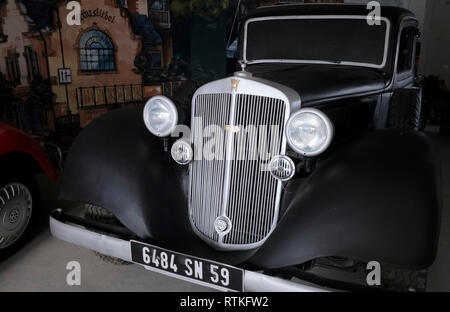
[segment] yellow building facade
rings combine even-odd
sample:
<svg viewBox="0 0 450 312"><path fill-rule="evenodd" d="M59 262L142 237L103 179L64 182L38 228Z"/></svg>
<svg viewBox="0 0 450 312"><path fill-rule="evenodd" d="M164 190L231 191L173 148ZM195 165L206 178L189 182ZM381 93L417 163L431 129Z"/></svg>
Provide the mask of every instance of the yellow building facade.
<svg viewBox="0 0 450 312"><path fill-rule="evenodd" d="M66 8L66 2L62 0L57 7L56 18L59 22L60 28L50 34L48 41L50 50L48 58L52 90L55 94L55 116L67 115L69 110L73 114L78 114L80 105L88 105L92 104L99 105L107 104L109 96L116 96L111 91L114 86L132 85L141 85L142 81L141 76L133 72L135 58L141 49L141 39L133 33L129 12L117 4L116 0L83 0L79 2L81 6L81 25L68 25L67 16L71 11ZM106 91L98 87L109 87ZM82 99L86 103L81 103Z"/></svg>

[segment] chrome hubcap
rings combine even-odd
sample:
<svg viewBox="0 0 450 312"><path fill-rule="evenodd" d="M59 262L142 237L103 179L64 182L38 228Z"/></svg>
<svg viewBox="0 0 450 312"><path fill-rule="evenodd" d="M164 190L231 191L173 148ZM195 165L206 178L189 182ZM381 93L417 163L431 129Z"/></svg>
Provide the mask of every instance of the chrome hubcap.
<svg viewBox="0 0 450 312"><path fill-rule="evenodd" d="M25 185L18 183L12 183L5 186L0 189L0 250L10 246L14 243L21 237L28 225L32 214L32 198L31 193Z"/></svg>

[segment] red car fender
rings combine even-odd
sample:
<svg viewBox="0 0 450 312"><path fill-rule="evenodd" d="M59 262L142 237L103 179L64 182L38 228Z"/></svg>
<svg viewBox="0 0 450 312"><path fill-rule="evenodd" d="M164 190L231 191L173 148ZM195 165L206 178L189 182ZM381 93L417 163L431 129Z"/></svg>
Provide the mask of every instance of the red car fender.
<svg viewBox="0 0 450 312"><path fill-rule="evenodd" d="M51 161L49 157L39 143L25 133L17 129L4 124L0 124L0 156L4 155L11 152L23 152L33 157L40 165L43 171L51 180L56 181L58 178L58 172L56 168Z"/></svg>

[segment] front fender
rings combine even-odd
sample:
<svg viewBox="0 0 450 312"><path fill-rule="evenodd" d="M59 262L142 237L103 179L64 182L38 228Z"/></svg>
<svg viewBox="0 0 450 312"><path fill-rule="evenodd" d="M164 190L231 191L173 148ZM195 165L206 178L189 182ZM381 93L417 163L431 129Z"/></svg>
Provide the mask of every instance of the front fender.
<svg viewBox="0 0 450 312"><path fill-rule="evenodd" d="M97 119L82 131L74 143L67 158L65 171L62 180L60 195L61 199L90 203L106 208L120 219L122 223L143 239L163 239L185 230L182 222L173 222L186 217L186 210L180 207L186 207L187 201L182 185L185 180L181 171L174 164L164 151L162 141L149 133L142 120L142 111L137 109L126 109L111 112ZM162 207L162 209L156 209L152 207Z"/></svg>
<svg viewBox="0 0 450 312"><path fill-rule="evenodd" d="M257 265L265 268L280 268L303 263L317 258L330 256L348 258L367 262L377 261L383 264L413 269L429 267L434 261L437 249L440 226L441 197L440 172L430 143L424 135L419 133L402 133L396 130L383 130L369 133L343 146L337 151L300 187L294 188L292 200L287 204L287 211L270 238L250 261Z"/></svg>
<svg viewBox="0 0 450 312"><path fill-rule="evenodd" d="M169 153L164 153L163 142L148 131L143 121L141 109L123 109L110 112L93 121L83 130L74 143L68 156L60 190L60 199L93 204L107 209L119 219L121 223L141 238L174 250L231 264L241 263L250 257L254 252L221 253L213 250L204 244L192 231L188 216L188 174L187 167L178 166L172 159Z"/></svg>

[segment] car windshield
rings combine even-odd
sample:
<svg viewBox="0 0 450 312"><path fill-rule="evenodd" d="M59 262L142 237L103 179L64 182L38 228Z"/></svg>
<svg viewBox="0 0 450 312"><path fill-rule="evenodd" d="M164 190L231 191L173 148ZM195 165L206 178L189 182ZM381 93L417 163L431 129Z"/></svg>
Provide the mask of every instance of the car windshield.
<svg viewBox="0 0 450 312"><path fill-rule="evenodd" d="M369 25L366 16L294 16L290 17L271 17L250 19L246 22L243 59L248 63L264 63L277 62L300 63L331 63L379 68L383 68L386 64L390 25L389 20L382 18L379 25Z"/></svg>

